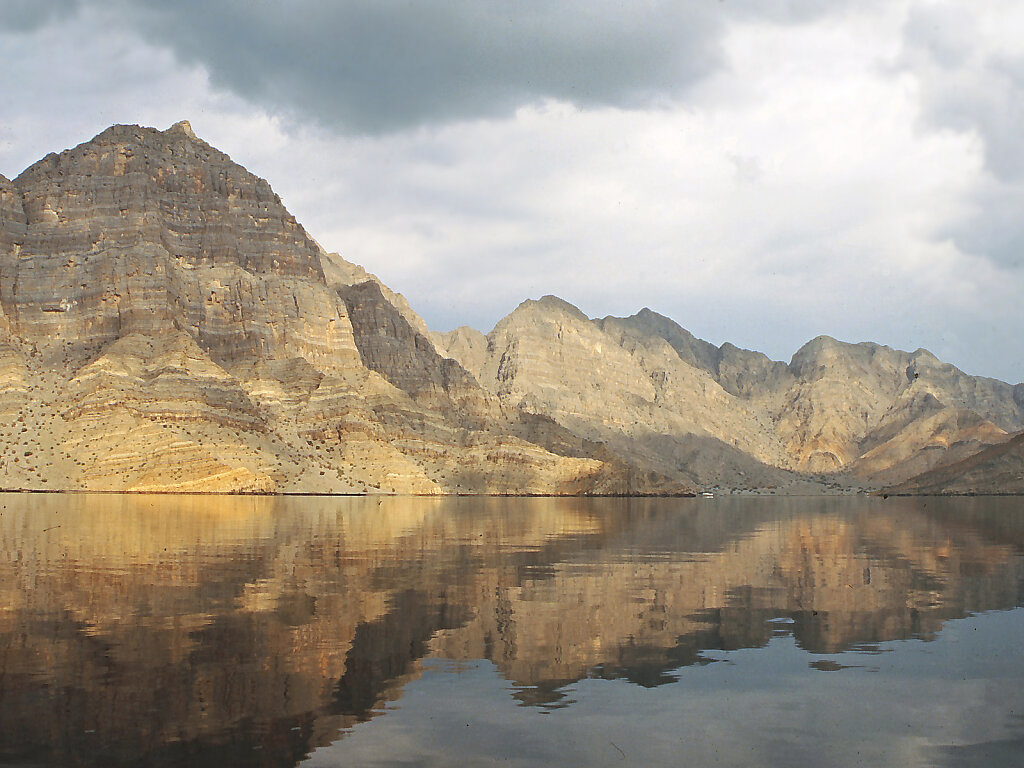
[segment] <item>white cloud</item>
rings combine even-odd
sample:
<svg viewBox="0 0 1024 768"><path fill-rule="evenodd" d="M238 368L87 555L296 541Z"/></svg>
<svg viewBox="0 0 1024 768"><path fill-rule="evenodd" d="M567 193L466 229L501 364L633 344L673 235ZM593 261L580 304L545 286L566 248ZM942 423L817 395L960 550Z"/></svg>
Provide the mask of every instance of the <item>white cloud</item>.
<svg viewBox="0 0 1024 768"><path fill-rule="evenodd" d="M700 336L758 348L783 359L818 332L910 348L923 346L975 373L1024 380L1024 341L995 334L995 329L1021 327L1021 274L1011 257L1022 195L1016 181L991 172L992 142L982 128L983 110L964 109L977 121L954 125L936 118L937 82L951 65L915 48L916 3L880 4L785 24L786 15L736 16L719 32L720 67L681 96L644 109L529 100L509 115L437 123L375 136L353 136L254 103L214 86L204 64L182 65L170 52L121 29L106 11L86 8L79 17L0 37L0 50L12 66L0 74L0 171L12 174L47 152L85 140L111 122L140 122L161 127L187 117L199 134L272 183L292 211L320 243L377 273L439 328L468 322L485 330L524 298L555 292L593 315L630 313L646 305L673 317ZM1009 62L1020 45L1003 32L997 41L959 37L942 45L966 48L969 61ZM984 66L964 82L980 94Z"/></svg>

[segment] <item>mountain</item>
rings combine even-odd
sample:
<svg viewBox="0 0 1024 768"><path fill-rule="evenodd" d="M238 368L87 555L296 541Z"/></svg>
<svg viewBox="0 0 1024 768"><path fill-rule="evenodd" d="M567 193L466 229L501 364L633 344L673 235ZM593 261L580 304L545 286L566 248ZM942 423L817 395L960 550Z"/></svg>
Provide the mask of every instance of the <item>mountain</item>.
<svg viewBox="0 0 1024 768"><path fill-rule="evenodd" d="M116 125L76 148L48 156L0 187L0 439L0 483L3 487L157 491L222 491L604 493L688 490L676 482L625 464L603 450L532 416L505 410L457 362L437 355L422 319L370 274L319 247L290 214L268 185L195 136L187 122L164 130Z"/></svg>
<svg viewBox="0 0 1024 768"><path fill-rule="evenodd" d="M1008 441L994 445L958 461L942 465L912 478L890 489L893 493L916 494L966 494L991 493L1024 494L1024 434L1019 434Z"/></svg>
<svg viewBox="0 0 1024 768"><path fill-rule="evenodd" d="M717 347L696 338L673 321L646 308L632 317L592 320L562 300L550 296L521 304L485 337L463 329L434 336L436 344L456 359L505 405L548 415L570 430L612 446L620 456L701 487L752 488L796 491L809 475L847 488L890 486L934 467L968 457L1024 428L1021 389L996 380L969 376L920 349L910 354L872 343L848 344L822 335L802 347L788 364L727 344Z"/></svg>
<svg viewBox="0 0 1024 768"><path fill-rule="evenodd" d="M912 353L820 337L804 346L788 364L727 344L715 347L647 308L631 317L593 320L555 296L522 303L486 336L469 328L433 334L405 300L364 269L318 246L267 184L197 137L185 121L166 130L118 124L73 149L47 156L12 180L0 180L0 488L231 492L428 493L679 493L711 488L799 492L888 486L1004 441L1024 427L1024 388L964 374L922 350Z"/></svg>

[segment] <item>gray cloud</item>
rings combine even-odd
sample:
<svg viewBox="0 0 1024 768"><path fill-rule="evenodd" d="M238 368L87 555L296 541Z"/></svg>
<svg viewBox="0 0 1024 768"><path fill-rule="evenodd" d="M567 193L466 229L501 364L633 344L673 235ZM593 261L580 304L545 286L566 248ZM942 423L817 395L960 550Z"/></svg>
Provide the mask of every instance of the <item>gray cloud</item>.
<svg viewBox="0 0 1024 768"><path fill-rule="evenodd" d="M719 43L730 18L750 17L790 23L810 20L846 5L809 0L653 0L637 3L603 0L573 3L548 0L448 0L434 3L405 0L175 0L58 0L48 4L30 0L7 0L2 19L26 29L36 27L81 5L115 14L118 24L134 28L152 42L171 48L182 62L204 66L216 86L233 92L263 107L342 131L372 134L455 120L507 115L522 105L555 98L582 106L646 107L679 97L692 85L724 65Z"/></svg>
<svg viewBox="0 0 1024 768"><path fill-rule="evenodd" d="M1003 181L1024 179L1024 145L1020 140L1020 127L1024 122L1024 56L1017 51L1010 53L979 44L974 8L970 5L918 4L912 10L905 30L906 48L903 62L922 79L922 117L928 125L960 131L975 131L984 143L986 165L995 176Z"/></svg>
<svg viewBox="0 0 1024 768"><path fill-rule="evenodd" d="M79 0L3 0L0 4L0 28L10 31L30 31L40 28L55 19L73 13L79 5Z"/></svg>
<svg viewBox="0 0 1024 768"><path fill-rule="evenodd" d="M944 2L914 5L906 23L902 65L919 79L922 127L973 134L980 141L989 178L980 183L970 198L970 213L958 220L948 222L937 234L952 239L963 251L984 257L1003 268L1019 270L1024 266L1024 221L1019 214L1024 197L1024 145L1020 140L1020 127L1024 122L1024 55L1016 38L1009 47L982 38L987 31L973 5ZM999 5L989 9L992 18L1001 19Z"/></svg>
<svg viewBox="0 0 1024 768"><path fill-rule="evenodd" d="M715 17L695 5L653 2L640 6L598 1L579 6L560 3L520 3L509 0L452 0L442 3L422 3L399 0L351 0L339 3L304 0L289 3L189 0L169 4L152 0L135 19L147 36L173 48L184 61L204 64L215 83L265 106L296 112L299 118L312 117L329 126L369 133L406 128L426 123L507 114L521 104L551 97L584 105L607 104L630 106L650 103L661 94L672 93L707 74L719 64Z"/></svg>
<svg viewBox="0 0 1024 768"><path fill-rule="evenodd" d="M983 257L1003 268L1024 272L1024 224L1020 214L1024 207L1024 183L1012 184L991 182L980 186L973 194L971 215L940 231L940 236L949 237L964 252Z"/></svg>

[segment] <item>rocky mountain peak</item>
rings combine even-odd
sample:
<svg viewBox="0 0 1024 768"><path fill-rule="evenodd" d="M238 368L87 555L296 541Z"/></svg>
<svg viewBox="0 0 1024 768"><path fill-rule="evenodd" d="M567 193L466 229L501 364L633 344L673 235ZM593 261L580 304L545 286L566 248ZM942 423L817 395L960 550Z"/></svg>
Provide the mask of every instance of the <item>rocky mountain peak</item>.
<svg viewBox="0 0 1024 768"><path fill-rule="evenodd" d="M664 339L675 351L684 362L717 376L721 354L719 348L712 344L696 337L673 320L646 307L628 318L605 318L601 322L603 328L608 331L628 329L631 333L651 334Z"/></svg>
<svg viewBox="0 0 1024 768"><path fill-rule="evenodd" d="M26 169L14 182L22 196L29 229L24 248L42 247L54 234L56 222L88 227L73 245L96 252L150 243L188 267L234 263L253 273L273 273L324 280L318 247L283 205L268 183L232 161L228 155L197 139L186 120L164 131L136 125L115 125L74 148L50 155ZM72 246L70 242L60 244L59 251Z"/></svg>
<svg viewBox="0 0 1024 768"><path fill-rule="evenodd" d="M572 304L554 295L544 295L540 299L523 301L512 314L527 312L539 312L543 314L565 314L586 322L591 321L581 310Z"/></svg>
<svg viewBox="0 0 1024 768"><path fill-rule="evenodd" d="M41 159L12 181L0 177L0 452L27 460L0 464L0 486L21 488L53 478L51 488L365 491L370 488L414 492L617 492L701 486L778 489L813 481L790 471L839 473L891 483L998 443L1024 427L1024 387L969 376L922 350L910 353L871 343L850 344L822 335L798 350L789 365L727 343L718 348L647 307L630 317L594 319L553 294L524 302L485 336L468 328L433 335L404 299L363 269L323 250L288 212L268 184L196 136L186 120L162 130L134 125L114 125L87 142ZM46 451L24 441L41 435L53 437ZM32 424L7 430L20 416Z"/></svg>
<svg viewBox="0 0 1024 768"><path fill-rule="evenodd" d="M186 332L219 363L284 354L340 357L326 346L354 355L352 340L326 337L346 333L343 323L314 329L308 318L345 312L336 296L324 306L301 308L307 297L294 294L320 291L330 296L320 260L320 249L288 211L268 183L232 161L230 157L195 137L185 122L164 131L137 125L113 125L85 143L37 161L0 192L0 300L17 334L72 361L128 334L162 334L173 328ZM308 281L302 288L282 286L282 278ZM309 312L309 317L289 320L292 315Z"/></svg>
<svg viewBox="0 0 1024 768"><path fill-rule="evenodd" d="M804 377L813 377L829 370L852 367L863 368L876 367L880 364L888 368L899 368L901 362L907 358L906 353L899 353L889 347L869 342L852 343L840 341L827 335L821 335L808 342L794 354L789 367L794 374Z"/></svg>
<svg viewBox="0 0 1024 768"><path fill-rule="evenodd" d="M189 121L187 120L181 120L169 127L165 132L168 133L178 132L183 134L189 138L194 139L198 138L194 132Z"/></svg>

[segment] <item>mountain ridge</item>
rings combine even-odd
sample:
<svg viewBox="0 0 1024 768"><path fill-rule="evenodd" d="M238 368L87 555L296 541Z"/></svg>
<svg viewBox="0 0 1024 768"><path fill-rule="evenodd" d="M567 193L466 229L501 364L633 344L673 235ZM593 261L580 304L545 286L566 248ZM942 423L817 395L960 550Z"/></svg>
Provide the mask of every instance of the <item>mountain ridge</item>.
<svg viewBox="0 0 1024 768"><path fill-rule="evenodd" d="M0 486L12 488L360 493L686 493L706 489L770 492L827 492L882 487L966 458L1024 430L1024 386L968 375L924 350L905 352L870 342L850 344L820 335L799 349L788 364L726 342L717 347L646 307L630 317L594 319L552 294L524 301L486 334L464 327L445 333L432 332L406 300L364 269L324 250L285 208L271 186L196 136L186 120L163 130L127 125L111 126L89 141L37 161L11 181L0 176L0 413L10 424L0 429Z"/></svg>

